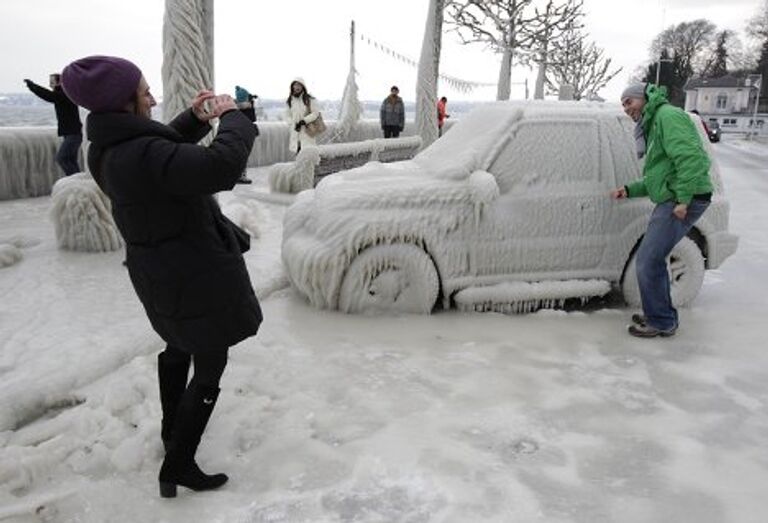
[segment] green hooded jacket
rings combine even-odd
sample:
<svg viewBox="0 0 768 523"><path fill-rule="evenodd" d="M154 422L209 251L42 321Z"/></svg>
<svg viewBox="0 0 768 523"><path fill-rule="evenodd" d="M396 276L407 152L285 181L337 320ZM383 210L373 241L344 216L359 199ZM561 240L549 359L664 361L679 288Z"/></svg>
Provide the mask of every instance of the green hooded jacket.
<svg viewBox="0 0 768 523"><path fill-rule="evenodd" d="M684 111L668 103L665 88L649 85L646 89L646 103L643 110L643 126L646 139L646 152L642 179L627 185L628 197L638 197L647 196L656 204L672 201L689 204L693 196L713 192L713 186L709 177L710 159L703 145L694 123Z"/></svg>

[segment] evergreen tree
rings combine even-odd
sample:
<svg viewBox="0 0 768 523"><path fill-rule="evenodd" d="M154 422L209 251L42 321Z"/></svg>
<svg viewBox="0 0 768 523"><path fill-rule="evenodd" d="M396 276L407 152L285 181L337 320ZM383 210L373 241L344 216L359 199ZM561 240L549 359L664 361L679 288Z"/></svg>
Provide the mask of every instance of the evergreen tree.
<svg viewBox="0 0 768 523"><path fill-rule="evenodd" d="M684 87L688 79L686 65L681 61L677 55L670 56L670 52L666 49L662 49L659 60L650 63L647 67L644 75L642 81L655 84L657 80L657 69L660 64L662 66L658 75L658 84L667 88L669 102L680 107L684 107L685 101L685 96Z"/></svg>
<svg viewBox="0 0 768 523"><path fill-rule="evenodd" d="M707 65L703 75L716 78L724 76L728 74L727 61L728 57L727 42L731 35L731 31L726 30L719 32L716 36L716 40L714 54L713 58Z"/></svg>

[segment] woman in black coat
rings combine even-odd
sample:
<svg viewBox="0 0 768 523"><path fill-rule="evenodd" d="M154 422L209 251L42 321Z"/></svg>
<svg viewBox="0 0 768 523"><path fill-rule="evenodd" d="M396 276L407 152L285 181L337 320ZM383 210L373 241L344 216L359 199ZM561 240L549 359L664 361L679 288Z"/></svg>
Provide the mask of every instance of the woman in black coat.
<svg viewBox="0 0 768 523"><path fill-rule="evenodd" d="M161 435L167 452L159 476L161 496L175 497L177 484L197 491L218 488L228 480L225 474L206 475L193 459L219 393L219 381L226 365L228 347L256 334L263 317L242 256L250 241L246 233L224 217L212 194L224 190L231 190L244 168L258 130L237 108L231 97L201 90L190 107L167 126L151 120L151 109L156 103L140 70L132 63L116 57L94 56L72 62L62 73L63 89L73 101L91 111L86 123L89 141L88 163L95 180L111 201L115 221L126 243L126 262L131 281L151 323L168 346L157 358L163 420ZM220 118L217 136L207 148L196 143L211 131L209 120ZM187 383L190 362L195 363L192 379Z"/></svg>

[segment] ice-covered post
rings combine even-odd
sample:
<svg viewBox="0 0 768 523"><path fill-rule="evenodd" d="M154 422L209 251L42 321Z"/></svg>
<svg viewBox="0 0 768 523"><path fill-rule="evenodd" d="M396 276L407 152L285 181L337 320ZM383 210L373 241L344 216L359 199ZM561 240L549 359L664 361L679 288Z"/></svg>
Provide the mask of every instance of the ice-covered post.
<svg viewBox="0 0 768 523"><path fill-rule="evenodd" d="M445 0L430 0L418 70L416 100L416 132L422 139L422 148L426 147L438 138L437 113L437 84L439 73L439 66L444 6Z"/></svg>
<svg viewBox="0 0 768 523"><path fill-rule="evenodd" d="M358 89L355 78L356 74L354 49L355 39L355 24L352 20L350 31L350 64L349 71L342 98L339 120L336 131L332 137L332 141L338 141L348 136L355 123L359 120L361 113L361 107L358 96Z"/></svg>
<svg viewBox="0 0 768 523"><path fill-rule="evenodd" d="M162 71L163 93L163 120L167 122L186 109L198 90L205 88L214 89L213 66L213 21L214 17L213 0L166 0L163 30L163 60Z"/></svg>

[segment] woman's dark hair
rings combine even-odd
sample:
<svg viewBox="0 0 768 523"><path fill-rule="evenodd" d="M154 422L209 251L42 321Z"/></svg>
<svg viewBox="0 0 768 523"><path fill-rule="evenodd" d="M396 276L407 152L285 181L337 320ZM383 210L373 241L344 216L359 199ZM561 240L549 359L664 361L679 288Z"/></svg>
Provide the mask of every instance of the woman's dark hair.
<svg viewBox="0 0 768 523"><path fill-rule="evenodd" d="M288 97L286 103L290 108L292 104L293 93L292 88L295 83L297 83L302 86L303 91L301 96L304 104L309 109L311 101L314 97L309 94L305 86L299 82L294 81L290 85L291 90Z"/></svg>
<svg viewBox="0 0 768 523"><path fill-rule="evenodd" d="M138 111L139 104L138 99L138 94L139 93L135 92L131 95L129 102L130 103L132 107L131 114L139 116Z"/></svg>

